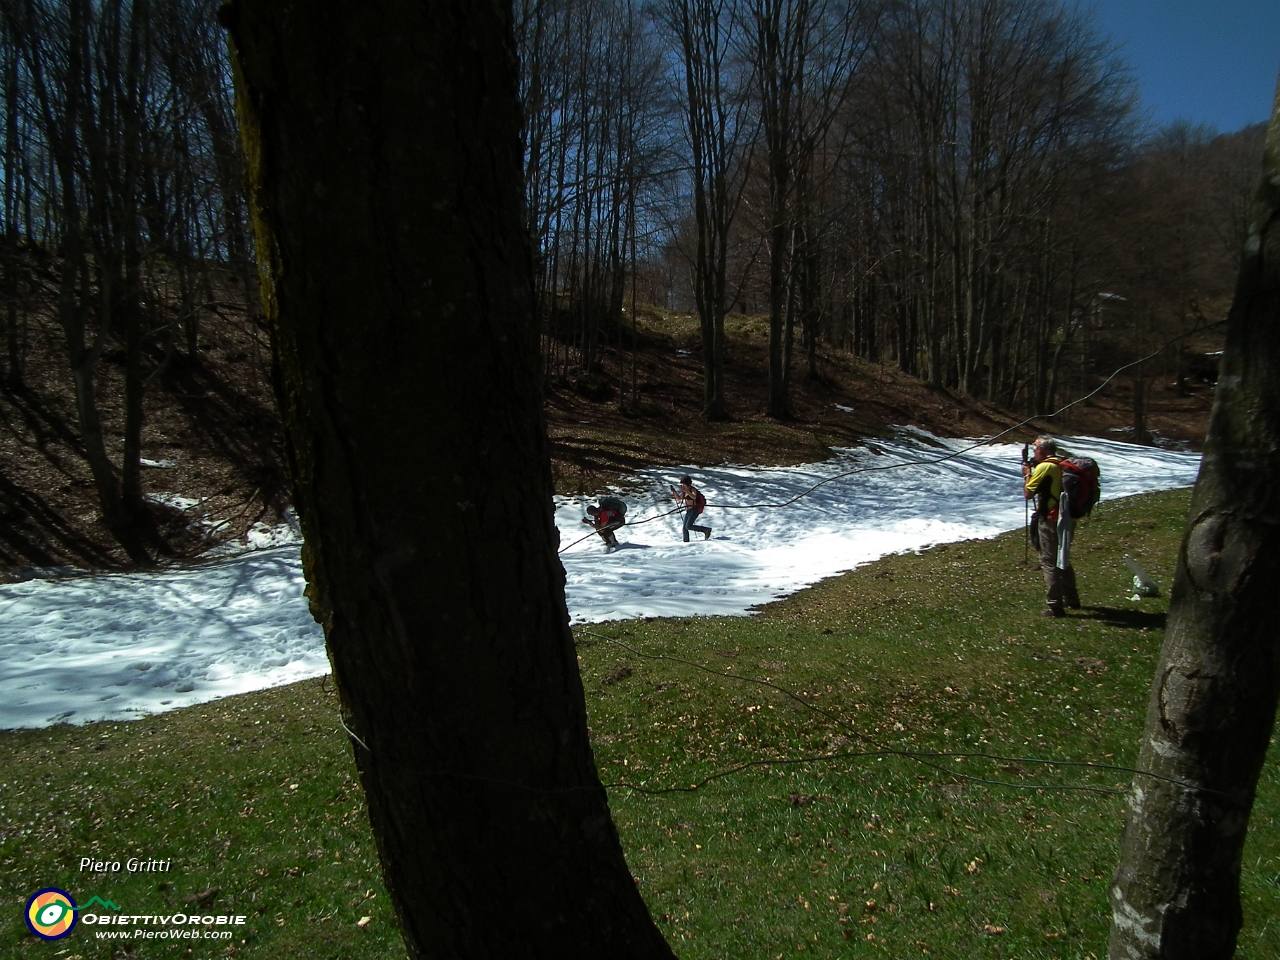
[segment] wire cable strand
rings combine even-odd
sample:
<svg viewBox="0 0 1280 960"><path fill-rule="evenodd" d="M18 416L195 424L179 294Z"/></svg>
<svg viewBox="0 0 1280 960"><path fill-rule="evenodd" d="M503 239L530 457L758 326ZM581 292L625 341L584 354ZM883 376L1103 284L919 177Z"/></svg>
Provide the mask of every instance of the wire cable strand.
<svg viewBox="0 0 1280 960"><path fill-rule="evenodd" d="M643 659L670 661L692 667L712 675L765 687L782 694L806 709L827 719L849 732L873 749L863 753L853 753L848 756L895 756L909 759L941 772L947 776L971 782L1017 789L1079 790L1120 795L1126 791L1080 785L1020 784L1002 780L991 780L964 774L930 761L944 759L983 759L996 762L1032 764L1090 769L1142 776L1181 787L1192 792L1211 794L1239 802L1237 798L1227 793L1177 779L1127 766L1076 760L1061 760L1033 757L1014 757L982 752L914 751L885 746L859 730L839 715L818 707L791 691L768 680L720 671L688 659L664 654L647 653L612 637L581 629L579 633L614 644ZM782 762L777 759L751 762L711 776L707 782L750 767ZM794 762L827 759L820 756ZM688 792L684 787L672 790Z"/></svg>
<svg viewBox="0 0 1280 960"><path fill-rule="evenodd" d="M1213 324L1197 327L1169 340L1147 355L1117 368L1095 389L1048 414L1031 416L992 436L987 437L940 457L896 463L880 466L861 466L821 480L785 501L744 504L708 502L707 506L722 510L755 509L779 509L787 507L811 495L824 485L859 474L941 464L961 456L983 446L989 446L1038 420L1051 420L1073 407L1094 397L1125 371L1154 358L1171 346L1193 335L1222 324ZM643 518L627 525L636 526L679 513L681 508ZM559 549L557 553L562 553L590 538L589 534Z"/></svg>

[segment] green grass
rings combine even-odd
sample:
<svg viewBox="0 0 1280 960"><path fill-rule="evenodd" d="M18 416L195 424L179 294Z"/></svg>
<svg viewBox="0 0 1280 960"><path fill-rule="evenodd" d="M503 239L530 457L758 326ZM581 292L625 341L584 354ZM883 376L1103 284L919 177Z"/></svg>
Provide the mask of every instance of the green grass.
<svg viewBox="0 0 1280 960"><path fill-rule="evenodd" d="M27 933L21 910L29 895L44 886L60 886L82 903L94 895L113 902L126 914L246 915L231 944L235 955L308 958L333 957L404 957L404 951L378 871L363 801L347 746L335 729L335 698L327 684L310 681L127 723L104 723L0 734L0 830L0 884L6 904L0 923L0 956L64 957L167 956L226 956L228 943L137 944L129 954L96 939L84 923L58 944L39 942ZM129 875L125 866L129 857L172 859L168 873ZM120 861L121 872L96 876L79 870L81 857ZM363 928L356 926L363 915L374 919Z"/></svg>
<svg viewBox="0 0 1280 960"><path fill-rule="evenodd" d="M1060 787L1126 788L1128 773L1031 762L1030 758L1126 765L1134 762L1153 668L1163 635L1165 598L1131 602L1123 552L1138 558L1167 591L1189 496L1183 490L1108 504L1078 534L1075 554L1085 609L1059 622L1038 617L1044 585L1017 534L888 558L766 607L756 617L629 621L576 631L596 755L633 873L656 920L682 958L830 957L1081 958L1104 956L1109 914L1105 891L1117 856L1123 798ZM216 886L210 911L249 915L232 948L146 944L134 956L403 957L331 693L318 680L128 723L0 734L0 876L9 906L0 927L0 950L20 956L113 957L83 926L59 945L37 943L23 931L21 904L39 885L63 885L81 900L96 893L134 911L184 908L187 898ZM1273 759L1265 768L1244 859L1242 959L1280 956L1280 775ZM76 871L80 856L172 856L171 874L90 880ZM1015 759L910 758L882 751L988 753ZM687 786L750 763L691 792L642 793ZM736 678L769 679L810 706L769 687ZM840 759L783 762L834 754Z"/></svg>

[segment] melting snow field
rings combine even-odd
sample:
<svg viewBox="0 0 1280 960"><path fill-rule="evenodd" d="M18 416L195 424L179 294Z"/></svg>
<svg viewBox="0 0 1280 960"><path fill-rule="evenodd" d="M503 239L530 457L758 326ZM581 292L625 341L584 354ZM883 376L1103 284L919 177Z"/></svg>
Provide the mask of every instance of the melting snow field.
<svg viewBox="0 0 1280 960"><path fill-rule="evenodd" d="M897 439L849 450L824 463L789 468L725 467L642 471L626 489L630 524L618 532L621 548L611 553L580 521L588 501L557 498L556 521L561 531L569 610L574 623L646 616L733 615L884 555L959 540L990 537L1023 524L1018 445L936 439L915 430L901 430ZM274 547L289 536L284 528L244 546L269 546L215 563L143 574L92 575L0 585L0 729L130 718L328 673L321 629L309 617L297 542ZM1094 457L1102 470L1104 500L1194 484L1200 456L1091 438L1073 438L1066 443L1073 452ZM681 543L679 515L638 522L673 509L667 487L688 471L710 502L701 522L714 528L712 540ZM760 507L787 502L820 482L849 472L785 507Z"/></svg>

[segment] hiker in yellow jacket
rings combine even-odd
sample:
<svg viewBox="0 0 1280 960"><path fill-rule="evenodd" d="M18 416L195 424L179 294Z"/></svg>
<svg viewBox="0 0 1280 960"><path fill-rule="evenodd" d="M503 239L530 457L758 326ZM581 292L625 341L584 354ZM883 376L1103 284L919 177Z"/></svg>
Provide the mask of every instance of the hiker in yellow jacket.
<svg viewBox="0 0 1280 960"><path fill-rule="evenodd" d="M1035 441L1032 462L1022 464L1025 499L1036 499L1036 511L1032 521L1033 542L1036 542L1046 583L1046 608L1042 615L1056 617L1065 617L1065 608L1079 609L1080 605L1074 570L1070 565L1059 568L1059 504L1063 487L1059 453L1056 443L1051 437L1041 436Z"/></svg>

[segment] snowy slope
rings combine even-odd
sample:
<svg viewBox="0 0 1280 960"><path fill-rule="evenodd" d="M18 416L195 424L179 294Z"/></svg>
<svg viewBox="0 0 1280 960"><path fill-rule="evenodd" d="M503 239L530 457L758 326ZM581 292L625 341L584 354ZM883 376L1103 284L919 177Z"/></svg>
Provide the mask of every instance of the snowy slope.
<svg viewBox="0 0 1280 960"><path fill-rule="evenodd" d="M1022 524L1018 446L938 439L904 429L896 440L848 451L827 462L791 468L725 467L643 471L627 489L630 524L618 533L622 547L610 554L580 521L587 502L557 498L570 616L577 623L643 616L734 614L880 556L939 543L994 535ZM204 565L146 574L81 576L0 586L0 728L133 717L327 673L322 634L308 614L297 543ZM1070 449L1097 458L1104 477L1104 499L1192 484L1199 466L1197 455L1092 439L1072 439ZM667 487L688 471L710 501L703 521L715 530L712 540L683 544L678 515L638 522L673 510Z"/></svg>

